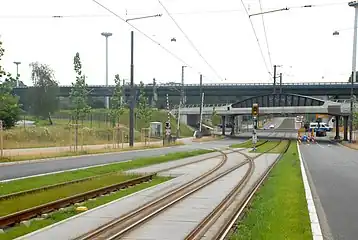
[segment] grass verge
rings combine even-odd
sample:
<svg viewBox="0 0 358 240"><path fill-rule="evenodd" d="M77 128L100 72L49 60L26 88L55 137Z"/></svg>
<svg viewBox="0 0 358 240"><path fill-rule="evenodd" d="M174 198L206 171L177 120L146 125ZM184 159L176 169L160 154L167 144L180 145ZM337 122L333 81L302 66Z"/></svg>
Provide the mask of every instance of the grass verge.
<svg viewBox="0 0 358 240"><path fill-rule="evenodd" d="M89 149L81 151L75 152L68 151L48 153L42 154L39 149L39 154L34 153L36 154L30 153L33 155L23 155L6 157L0 158L0 162L26 161L30 160L34 160L50 158L68 157L73 156L78 156L95 154L112 153L130 151L137 150L152 149L159 148L163 147L163 145L159 143L158 144L154 144L145 146L135 146L131 148L130 147L122 148L112 148L106 147L98 149ZM184 143L180 142L168 145L165 145L165 147L171 146L184 145Z"/></svg>
<svg viewBox="0 0 358 240"><path fill-rule="evenodd" d="M198 139L194 139L191 141L196 142L204 142L215 141L219 140L224 139L224 136L209 136L207 137L203 137Z"/></svg>
<svg viewBox="0 0 358 240"><path fill-rule="evenodd" d="M262 239L269 240L281 240L279 239L301 240L312 239L309 217L301 174L300 163L296 144L291 144L288 150L274 168L266 181L256 194L250 207L245 214L244 218L239 222L238 231L231 239L234 240L246 240L253 239L258 240Z"/></svg>
<svg viewBox="0 0 358 240"><path fill-rule="evenodd" d="M65 210L55 212L49 215L49 217L43 220L32 220L30 226L28 227L23 224L18 225L5 231L4 233L0 234L0 240L8 240L16 238L29 233L45 227L60 221L78 214L75 210L75 206L73 206ZM120 198L131 194L141 190L164 182L170 179L170 178L159 177L155 177L151 182L143 183L127 189L119 191L115 193L108 196L103 196L96 199L92 201L88 201L83 204L85 206L89 209L92 209L99 206Z"/></svg>
<svg viewBox="0 0 358 240"><path fill-rule="evenodd" d="M249 148L253 147L253 145L251 139L247 140L247 141L237 144L230 145L230 148ZM259 140L256 145L261 144L266 141L264 140Z"/></svg>
<svg viewBox="0 0 358 240"><path fill-rule="evenodd" d="M0 195L3 195L18 192L50 185L54 184L61 183L83 178L114 172L127 170L146 166L180 159L204 154L209 153L214 151L212 150L199 150L184 152L178 152L170 153L165 155L143 158L138 158L134 161L124 162L115 163L104 166L85 169L49 175L17 180L0 184Z"/></svg>
<svg viewBox="0 0 358 240"><path fill-rule="evenodd" d="M23 195L18 197L0 201L0 216L4 216L23 210L68 197L107 186L118 183L135 178L140 176L133 174L127 175L119 173L114 173L116 174L107 175L92 179L87 181L75 183L34 193L30 194Z"/></svg>

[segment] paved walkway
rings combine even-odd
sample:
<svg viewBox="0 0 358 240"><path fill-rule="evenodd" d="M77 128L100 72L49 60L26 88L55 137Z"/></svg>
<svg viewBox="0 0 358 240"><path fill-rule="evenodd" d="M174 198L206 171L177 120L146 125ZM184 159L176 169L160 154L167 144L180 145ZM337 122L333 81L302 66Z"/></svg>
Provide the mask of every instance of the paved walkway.
<svg viewBox="0 0 358 240"><path fill-rule="evenodd" d="M71 147L69 146L63 146L61 147L53 147L33 148L11 149L7 149L3 150L4 156L23 156L48 154L52 154L62 152L67 152L71 151ZM84 145L82 150L96 150L109 148L113 148L114 144L102 144L100 145ZM147 141L147 145L154 145L162 143L162 141L153 141L149 143ZM144 142L137 142L133 145L136 147L144 146ZM129 148L129 144L124 142L123 147L125 148ZM82 148L81 146L78 146L78 147L79 152ZM122 148L122 144L119 144L119 148ZM73 150L73 145L72 147L72 152Z"/></svg>
<svg viewBox="0 0 358 240"><path fill-rule="evenodd" d="M303 161L307 164L308 170L308 179L312 178L310 184L312 189L314 201L317 209L318 216L320 221L324 239L347 240L357 239L358 233L358 209L357 205L358 199L358 151L335 145L320 143L321 144L300 145Z"/></svg>

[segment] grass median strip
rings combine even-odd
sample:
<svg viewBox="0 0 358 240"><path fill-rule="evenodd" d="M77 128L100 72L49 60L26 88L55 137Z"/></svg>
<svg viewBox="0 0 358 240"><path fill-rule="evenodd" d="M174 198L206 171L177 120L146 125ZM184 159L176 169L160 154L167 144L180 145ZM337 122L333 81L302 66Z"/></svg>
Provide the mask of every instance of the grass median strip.
<svg viewBox="0 0 358 240"><path fill-rule="evenodd" d="M0 202L0 216L3 216L40 205L51 202L85 192L118 183L138 177L140 175L126 175L118 173L109 175L82 182L72 184L61 187L51 189L21 196L1 201Z"/></svg>
<svg viewBox="0 0 358 240"><path fill-rule="evenodd" d="M165 155L143 158L138 158L132 161L126 162L121 162L99 167L95 167L86 169L67 172L50 175L36 177L2 183L0 185L0 195L3 195L18 192L50 185L60 183L66 182L93 176L132 169L165 162L191 157L208 153L213 152L213 150L193 150L195 151L183 152L178 152L170 153Z"/></svg>
<svg viewBox="0 0 358 240"><path fill-rule="evenodd" d="M230 148L249 148L253 147L252 141L250 140L237 144L230 145ZM256 145L261 144L265 142L265 140L259 140L256 144Z"/></svg>
<svg viewBox="0 0 358 240"><path fill-rule="evenodd" d="M55 212L49 215L48 218L41 220L32 220L29 227L24 225L25 224L20 224L9 229L5 230L5 232L0 234L0 240L8 240L16 238L29 233L45 227L60 221L78 214L75 210L75 205L65 210ZM108 196L103 196L91 201L86 201L83 205L87 207L88 209L92 209L99 206L128 195L149 187L162 183L170 179L166 177L154 177L152 181L145 183L140 184L133 187L122 190Z"/></svg>
<svg viewBox="0 0 358 240"><path fill-rule="evenodd" d="M304 188L301 176L300 164L296 144L291 144L288 150L274 168L267 179L264 184L256 194L250 207L247 211L243 219L239 222L238 231L231 239L234 240L247 240L251 239L258 240L262 239L269 240L283 239L300 240L312 239L309 216L305 196Z"/></svg>

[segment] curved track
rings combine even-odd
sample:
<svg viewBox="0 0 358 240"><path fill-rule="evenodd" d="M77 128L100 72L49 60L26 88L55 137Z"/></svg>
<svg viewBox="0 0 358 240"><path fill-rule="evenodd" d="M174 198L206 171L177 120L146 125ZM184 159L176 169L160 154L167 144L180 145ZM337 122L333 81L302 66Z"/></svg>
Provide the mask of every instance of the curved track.
<svg viewBox="0 0 358 240"><path fill-rule="evenodd" d="M242 162L219 173L217 172L225 163L228 155L222 152L224 156L223 160L214 168L188 183L181 187L165 195L160 197L149 203L142 206L120 218L107 224L80 237L76 238L77 240L100 239L105 239L109 240L122 238L130 232L137 228L142 226L146 222L162 212L173 206L180 201L189 196L202 189L217 180L225 176L243 166L249 163L249 167L244 177L218 207L208 216L204 220L186 239L196 239L205 232L205 230L209 227L225 208L225 207L231 203L233 197L240 193L240 192L250 178L254 171L255 167L254 159L255 159L265 153L258 154L256 157L251 157L240 151L234 151L228 154L237 153L245 156L245 160ZM280 143L279 141L278 144L265 152L267 152L277 147Z"/></svg>

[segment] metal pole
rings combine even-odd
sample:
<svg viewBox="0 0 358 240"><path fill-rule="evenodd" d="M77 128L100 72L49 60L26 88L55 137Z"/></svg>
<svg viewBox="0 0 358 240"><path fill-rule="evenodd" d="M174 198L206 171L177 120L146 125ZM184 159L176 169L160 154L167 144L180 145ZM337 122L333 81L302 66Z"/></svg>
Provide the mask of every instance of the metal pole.
<svg viewBox="0 0 358 240"><path fill-rule="evenodd" d="M280 94L282 94L282 73L280 73Z"/></svg>
<svg viewBox="0 0 358 240"><path fill-rule="evenodd" d="M199 130L201 134L202 128L202 124L203 110L204 97L204 93L203 92L201 97L201 101L200 110L201 108L200 113L200 119Z"/></svg>
<svg viewBox="0 0 358 240"><path fill-rule="evenodd" d="M181 83L181 103L184 104L185 104L185 100L184 85L184 68L187 66L182 66L182 70Z"/></svg>
<svg viewBox="0 0 358 240"><path fill-rule="evenodd" d="M3 157L3 147L4 149L3 142L3 122L4 121L0 120L0 144L1 160Z"/></svg>
<svg viewBox="0 0 358 240"><path fill-rule="evenodd" d="M274 81L273 86L273 92L275 95L276 91L276 67L278 66L274 65L274 76L273 77Z"/></svg>
<svg viewBox="0 0 358 240"><path fill-rule="evenodd" d="M134 61L133 57L134 45L134 33L135 32L131 31L131 56L130 75L130 82L131 90L130 99L131 97L130 104L130 117L129 122L130 120L129 127L129 146L132 147L134 146L134 118L135 98L134 79L134 65L133 61Z"/></svg>
<svg viewBox="0 0 358 240"><path fill-rule="evenodd" d="M108 36L106 36L106 86L108 89ZM109 96L106 96L106 108L109 109Z"/></svg>
<svg viewBox="0 0 358 240"><path fill-rule="evenodd" d="M349 142L352 143L353 125L353 110L354 90L354 84L356 81L356 57L357 43L357 39L358 11L358 3L356 2L354 3L350 3L353 4L349 6L354 6L355 10L354 29L353 49L352 68L352 75L351 90L351 94L350 113L350 119L349 126L350 124L349 138Z"/></svg>
<svg viewBox="0 0 358 240"><path fill-rule="evenodd" d="M202 110L203 106L203 97L202 82L202 74L200 74L200 99L201 97L200 109L199 118L200 116L199 129L200 134L201 132L201 126L202 128L201 123L202 125L201 120L201 119L203 108Z"/></svg>

